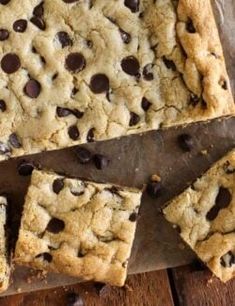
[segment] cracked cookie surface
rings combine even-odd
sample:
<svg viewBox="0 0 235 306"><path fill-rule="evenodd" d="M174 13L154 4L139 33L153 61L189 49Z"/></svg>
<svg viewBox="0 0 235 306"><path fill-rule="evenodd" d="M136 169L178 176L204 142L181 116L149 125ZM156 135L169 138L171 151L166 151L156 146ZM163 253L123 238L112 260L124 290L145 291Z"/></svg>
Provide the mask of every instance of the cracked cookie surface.
<svg viewBox="0 0 235 306"><path fill-rule="evenodd" d="M5 229L7 216L6 212L7 206L7 201L5 197L1 196L0 197L0 292L4 291L8 288L9 284L10 276L10 260L8 252L8 245L6 231Z"/></svg>
<svg viewBox="0 0 235 306"><path fill-rule="evenodd" d="M120 286L124 284L127 272L127 267L133 242L142 192L140 190L106 184L99 184L66 178L53 174L37 171L33 172L31 184L26 197L20 231L15 253L15 259L17 263L45 270L63 273L89 280L94 280Z"/></svg>
<svg viewBox="0 0 235 306"><path fill-rule="evenodd" d="M184 192L168 203L167 207L163 211L167 220L175 225L179 231L181 236L196 253L201 260L206 263L213 273L223 281L227 281L235 276L235 149L220 160L190 187L185 190Z"/></svg>
<svg viewBox="0 0 235 306"><path fill-rule="evenodd" d="M84 0L76 1L54 0L21 0L0 1L0 159L60 148L96 140L102 140L169 126L213 118L234 113L234 106L220 42L209 0L160 0L156 1L148 0L133 1L115 0Z"/></svg>

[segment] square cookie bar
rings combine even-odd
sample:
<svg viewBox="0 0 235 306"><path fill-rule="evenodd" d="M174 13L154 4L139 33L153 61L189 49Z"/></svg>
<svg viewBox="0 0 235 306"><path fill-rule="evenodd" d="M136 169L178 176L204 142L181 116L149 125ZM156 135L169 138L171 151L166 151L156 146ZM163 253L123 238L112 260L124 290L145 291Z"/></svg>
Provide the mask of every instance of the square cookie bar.
<svg viewBox="0 0 235 306"><path fill-rule="evenodd" d="M224 61L223 53L211 6L210 0L91 0L0 0L0 159L66 147L96 140L103 140L169 126L204 120L234 113L234 105Z"/></svg>
<svg viewBox="0 0 235 306"><path fill-rule="evenodd" d="M38 171L33 171L32 180L26 197L20 230L15 252L15 258L17 263L45 270L63 273L79 277L85 280L92 280L109 283L113 285L122 286L126 279L128 260L130 255L135 233L136 225L142 192L140 190L104 184L100 184L62 177L57 175Z"/></svg>
<svg viewBox="0 0 235 306"><path fill-rule="evenodd" d="M181 236L194 251L198 256L211 270L215 275L225 282L235 276L235 149L219 161L191 186L184 191L184 192L168 203L167 207L163 211L167 220L175 225L179 231Z"/></svg>
<svg viewBox="0 0 235 306"><path fill-rule="evenodd" d="M10 258L8 250L8 240L6 232L6 222L7 216L6 212L7 206L7 201L5 197L1 196L0 197L0 293L4 291L8 288L9 284L10 276Z"/></svg>

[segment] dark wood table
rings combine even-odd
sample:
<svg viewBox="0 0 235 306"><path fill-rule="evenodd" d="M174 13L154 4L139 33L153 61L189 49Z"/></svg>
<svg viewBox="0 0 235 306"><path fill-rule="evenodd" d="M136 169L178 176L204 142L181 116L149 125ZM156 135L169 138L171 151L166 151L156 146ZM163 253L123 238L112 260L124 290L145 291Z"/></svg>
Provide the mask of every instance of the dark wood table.
<svg viewBox="0 0 235 306"><path fill-rule="evenodd" d="M74 292L80 296L76 306L147 306L170 306L174 305L197 306L235 306L235 280L231 281L226 284L221 283L219 280L212 276L210 272L197 264L173 269L151 272L138 275L129 276L124 288L116 288L108 286L103 286L100 284L86 283L65 287L31 293L17 295L0 299L0 306L71 306L68 302L68 294Z"/></svg>

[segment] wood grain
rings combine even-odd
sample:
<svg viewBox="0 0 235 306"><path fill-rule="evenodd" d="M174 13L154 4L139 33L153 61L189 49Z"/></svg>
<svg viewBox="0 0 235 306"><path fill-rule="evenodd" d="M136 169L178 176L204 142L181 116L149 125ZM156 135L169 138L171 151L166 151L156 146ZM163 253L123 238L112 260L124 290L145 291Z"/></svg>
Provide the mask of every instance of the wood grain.
<svg viewBox="0 0 235 306"><path fill-rule="evenodd" d="M235 306L235 280L233 280L225 284L224 284L218 279L214 276L212 276L211 272L207 269L199 271L191 267L193 266L183 266L185 267L176 268L172 270L172 275L177 296L174 294L175 305L186 306Z"/></svg>
<svg viewBox="0 0 235 306"><path fill-rule="evenodd" d="M83 300L85 306L134 306L173 306L170 287L166 270L165 271L152 272L128 277L127 283L124 288L104 287L101 291L91 283L86 283L68 287L42 291L33 293L21 294L10 297L0 298L0 306L67 306L66 297L67 293L73 291L79 294Z"/></svg>

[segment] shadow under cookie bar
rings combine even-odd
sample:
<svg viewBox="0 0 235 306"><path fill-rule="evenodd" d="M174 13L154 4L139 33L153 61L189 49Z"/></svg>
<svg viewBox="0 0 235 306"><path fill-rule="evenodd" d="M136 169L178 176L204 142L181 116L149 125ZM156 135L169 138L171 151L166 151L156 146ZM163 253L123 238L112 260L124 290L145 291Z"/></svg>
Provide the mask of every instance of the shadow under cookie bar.
<svg viewBox="0 0 235 306"><path fill-rule="evenodd" d="M131 252L142 193L141 190L105 184L100 184L73 179L42 171L34 170L31 181L25 201L20 230L15 252L15 261L19 264L25 265L44 270L57 272L79 277L85 280L92 280L109 283L113 285L122 286L126 278L128 262Z"/></svg>
<svg viewBox="0 0 235 306"><path fill-rule="evenodd" d="M10 257L8 247L8 239L6 231L7 213L7 200L4 196L0 196L0 293L8 289L10 278Z"/></svg>
<svg viewBox="0 0 235 306"><path fill-rule="evenodd" d="M235 277L235 183L235 150L233 150L216 163L190 187L167 204L163 212L167 220L172 223L179 231L182 238L194 251L198 256L211 270L218 278L225 282Z"/></svg>

